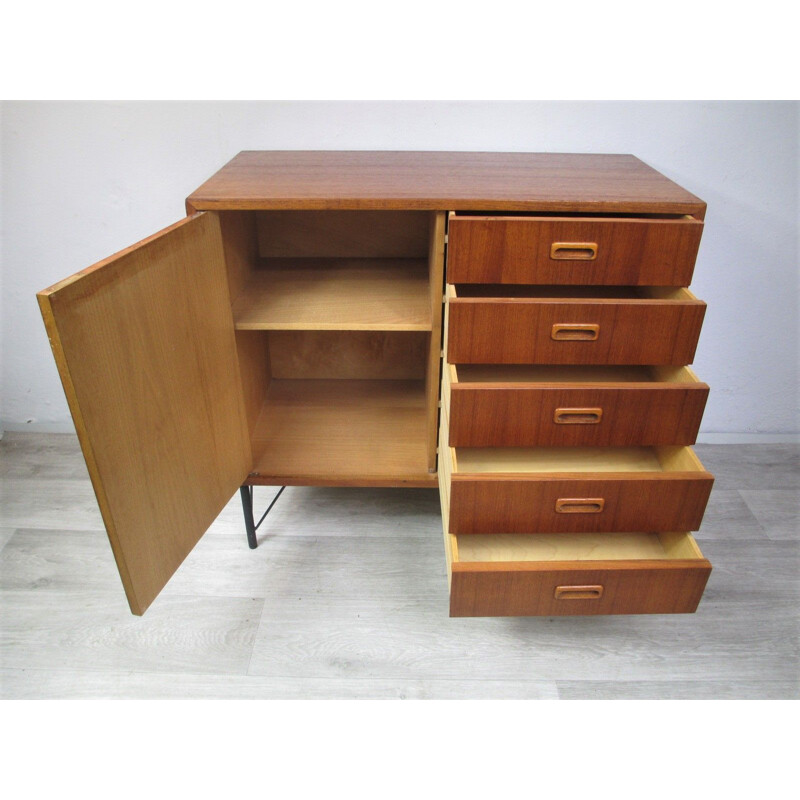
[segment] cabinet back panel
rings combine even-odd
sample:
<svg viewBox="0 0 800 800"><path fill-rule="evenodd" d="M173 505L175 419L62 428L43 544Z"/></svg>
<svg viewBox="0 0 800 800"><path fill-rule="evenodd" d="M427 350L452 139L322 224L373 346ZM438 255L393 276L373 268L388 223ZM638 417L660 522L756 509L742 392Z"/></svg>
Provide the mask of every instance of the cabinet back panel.
<svg viewBox="0 0 800 800"><path fill-rule="evenodd" d="M328 257L333 258L425 258L428 254L428 239L429 215L424 212L366 211L271 211L257 213L258 246L261 257L294 258Z"/></svg>
<svg viewBox="0 0 800 800"><path fill-rule="evenodd" d="M271 331L262 335L268 336L272 377L279 379L287 379L422 380L425 376L430 336L429 332L337 331Z"/></svg>

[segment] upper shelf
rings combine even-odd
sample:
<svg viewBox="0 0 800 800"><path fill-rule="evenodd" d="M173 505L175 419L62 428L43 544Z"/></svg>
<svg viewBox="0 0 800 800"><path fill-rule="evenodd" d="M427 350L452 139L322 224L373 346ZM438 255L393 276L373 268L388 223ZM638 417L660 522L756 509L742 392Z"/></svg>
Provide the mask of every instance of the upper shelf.
<svg viewBox="0 0 800 800"><path fill-rule="evenodd" d="M239 330L341 330L430 331L432 326L428 266L425 259L362 259L264 259L262 268L254 271L233 306L235 328Z"/></svg>
<svg viewBox="0 0 800 800"><path fill-rule="evenodd" d="M345 209L356 210L526 210L576 212L604 212L690 214L702 220L707 204L632 155L593 154L377 151L245 151L239 154L187 198L187 210Z"/></svg>

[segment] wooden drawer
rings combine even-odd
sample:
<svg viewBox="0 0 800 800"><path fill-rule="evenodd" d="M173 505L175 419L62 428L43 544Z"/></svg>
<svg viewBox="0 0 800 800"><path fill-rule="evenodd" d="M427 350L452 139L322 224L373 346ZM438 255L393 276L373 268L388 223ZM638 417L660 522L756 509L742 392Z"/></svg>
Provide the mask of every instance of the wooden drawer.
<svg viewBox="0 0 800 800"><path fill-rule="evenodd" d="M655 287L531 287L448 285L447 361L456 364L559 364L686 365L693 361L706 306L686 289Z"/></svg>
<svg viewBox="0 0 800 800"><path fill-rule="evenodd" d="M690 534L673 532L547 533L533 535L504 533L459 535L451 533L450 459L443 458L440 473L440 489L445 550L450 588L450 616L515 616L658 613L695 612L712 569ZM442 433L439 452L446 453L450 450L443 444L446 434Z"/></svg>
<svg viewBox="0 0 800 800"><path fill-rule="evenodd" d="M536 616L612 614L690 613L696 610L711 571L711 565L703 556L690 533L650 533L529 536L511 534L491 536L455 536L445 533L450 582L450 616Z"/></svg>
<svg viewBox="0 0 800 800"><path fill-rule="evenodd" d="M714 479L688 447L458 448L446 446L448 421L443 410L439 449L440 479L447 487L449 532L456 534L563 533L695 530L699 529Z"/></svg>
<svg viewBox="0 0 800 800"><path fill-rule="evenodd" d="M695 442L709 390L687 367L463 365L445 364L442 378L442 398L449 420L449 446L456 447L686 445Z"/></svg>
<svg viewBox="0 0 800 800"><path fill-rule="evenodd" d="M687 216L664 218L521 216L462 216L452 213L449 220L447 265L448 281L455 283L567 284L688 286L691 281L703 228L703 222Z"/></svg>

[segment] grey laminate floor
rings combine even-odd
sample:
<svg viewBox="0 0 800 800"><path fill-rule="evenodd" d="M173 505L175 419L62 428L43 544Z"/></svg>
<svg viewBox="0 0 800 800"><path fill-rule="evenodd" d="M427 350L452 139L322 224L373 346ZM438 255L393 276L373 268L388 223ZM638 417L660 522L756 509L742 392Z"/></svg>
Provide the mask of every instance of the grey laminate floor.
<svg viewBox="0 0 800 800"><path fill-rule="evenodd" d="M696 451L717 480L698 543L715 568L696 615L567 618L450 619L437 492L426 490L288 488L259 532L259 549L247 549L237 495L231 502L143 618L130 615L75 436L8 434L0 443L0 696L7 698L138 697L361 698L799 698L800 446L699 445ZM274 489L257 489L256 506L263 509Z"/></svg>

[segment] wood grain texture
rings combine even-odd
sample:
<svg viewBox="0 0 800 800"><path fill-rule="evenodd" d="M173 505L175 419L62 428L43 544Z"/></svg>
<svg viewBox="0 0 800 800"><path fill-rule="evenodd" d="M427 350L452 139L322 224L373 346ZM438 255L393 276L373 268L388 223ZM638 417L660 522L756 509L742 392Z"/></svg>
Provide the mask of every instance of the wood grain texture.
<svg viewBox="0 0 800 800"><path fill-rule="evenodd" d="M705 444L698 445L696 450L710 470L720 475L717 488L728 490L757 490L800 489L800 447L795 444L769 444L732 445Z"/></svg>
<svg viewBox="0 0 800 800"><path fill-rule="evenodd" d="M429 279L429 294L431 309L431 329L426 377L427 415L428 423L428 468L431 473L435 473L437 468L437 447L439 416L438 406L441 393L441 375L442 361L441 357L443 306L446 218L443 212L429 214L429 250L428 257Z"/></svg>
<svg viewBox="0 0 800 800"><path fill-rule="evenodd" d="M260 598L245 596L210 597L192 596L162 597L142 619L127 614L120 592L84 590L45 592L0 592L3 617L0 639L4 667L36 670L71 669L90 671L125 670L144 672L187 672L199 674L243 674L247 670L263 602Z"/></svg>
<svg viewBox="0 0 800 800"><path fill-rule="evenodd" d="M740 493L749 510L771 539L800 539L800 490L744 490Z"/></svg>
<svg viewBox="0 0 800 800"><path fill-rule="evenodd" d="M454 216L449 221L448 281L452 283L476 283L688 286L691 282L703 227L703 222L690 218L668 219L492 217ZM589 260L571 259L559 260L552 257L553 243L592 243L597 255Z"/></svg>
<svg viewBox="0 0 800 800"><path fill-rule="evenodd" d="M775 700L800 699L800 681L733 681L710 678L705 680L619 681L557 681L559 698L567 700L709 700Z"/></svg>
<svg viewBox="0 0 800 800"><path fill-rule="evenodd" d="M552 616L575 615L692 613L696 610L711 572L710 563L703 561L683 560L679 561L583 562L554 562L543 564L534 562L484 563L455 563L453 567L450 616ZM555 589L563 585L601 585L604 593L596 599L555 599Z"/></svg>
<svg viewBox="0 0 800 800"><path fill-rule="evenodd" d="M686 299L629 299L549 297L460 297L454 287L448 286L449 319L447 359L450 363L499 364L550 364L684 365L693 362L706 307L704 303L691 297ZM593 341L553 340L552 335L553 325L599 325L599 336Z"/></svg>
<svg viewBox="0 0 800 800"><path fill-rule="evenodd" d="M545 696L543 687L558 685L562 697L787 699L798 697L798 542L769 540L769 530L748 535L734 517L743 505L715 505L716 487L701 531L717 530L716 539L700 541L702 552L715 566L696 614L576 617L449 618L438 498L434 491L289 487L259 531L260 548L251 552L245 543L238 496L234 498L176 575L179 598L170 586L142 619L129 617L87 474L59 477L83 462L76 436L6 432L0 443L0 473L6 469L2 513L23 530L0 565L8 585L0 598L1 694L3 698L133 697L328 698L344 697L517 698ZM797 484L800 446L785 445L697 445L698 452L733 498L741 488L768 489L770 483ZM93 534L70 531L90 507L94 510ZM257 505L263 509L275 490L257 487ZM235 576L241 570L249 599L242 603ZM329 539L329 548L308 547L305 538ZM406 551L395 542L408 538Z"/></svg>
<svg viewBox="0 0 800 800"><path fill-rule="evenodd" d="M564 533L699 530L714 480L688 448L666 447L653 450L646 448L444 448L440 447L440 458L443 464L442 480L448 485L444 496L448 503L449 532L455 534ZM603 500L600 513L558 513L558 501L573 498L593 498ZM443 441L447 440L448 416L442 412Z"/></svg>
<svg viewBox="0 0 800 800"><path fill-rule="evenodd" d="M427 332L367 331L272 331L259 334L268 338L273 378L304 379L422 380L426 373L430 336Z"/></svg>
<svg viewBox="0 0 800 800"><path fill-rule="evenodd" d="M449 393L449 444L455 447L661 445L689 445L695 442L709 391L708 386L698 381L679 383L652 380L585 384L555 377L552 383L519 380L504 382L502 369L496 370L496 381L457 380L461 370L452 366L443 376L443 395ZM596 408L600 412L597 424L557 424L555 411L559 409ZM484 369L482 377L491 377L491 370ZM454 373L457 381L454 385L450 379Z"/></svg>
<svg viewBox="0 0 800 800"><path fill-rule="evenodd" d="M148 607L247 474L251 457L234 340L219 221L213 213L189 218L37 295L53 351L131 610L139 615Z"/></svg>
<svg viewBox="0 0 800 800"><path fill-rule="evenodd" d="M408 679L357 677L346 676L337 678L317 677L230 675L197 675L185 672L167 673L144 673L109 670L98 672L51 668L44 670L0 669L0 697L19 699L169 699L180 698L193 699L327 700L334 699L365 700L452 699L479 698L506 699L558 699L555 681L495 681L486 679L472 680L445 678ZM769 684L770 697L787 697L787 684ZM759 692L757 685L746 684L752 692ZM736 698L737 686L726 693ZM711 685L724 689L722 682ZM650 692L659 692L659 683ZM713 696L713 689L707 689L708 696ZM632 691L646 692L635 687Z"/></svg>
<svg viewBox="0 0 800 800"><path fill-rule="evenodd" d="M585 532L698 530L700 526L713 483L713 477L706 473L638 473L634 475L617 473L575 475L553 473L540 475L453 475L450 491L450 532L455 533L496 533ZM565 498L602 498L605 505L600 513L559 513L556 509L557 500Z"/></svg>
<svg viewBox="0 0 800 800"><path fill-rule="evenodd" d="M235 331L235 337L242 392L247 418L249 435L252 439L258 417L266 397L266 393L271 376L270 356L267 335L258 331Z"/></svg>
<svg viewBox="0 0 800 800"><path fill-rule="evenodd" d="M457 556L457 539L450 532L449 516L450 506L450 488L455 457L455 450L447 445L446 411L443 407L440 417L440 422L438 436L438 481L444 549L448 583L450 585L452 573L452 562Z"/></svg>
<svg viewBox="0 0 800 800"><path fill-rule="evenodd" d="M229 296L233 302L243 291L252 272L259 264L254 213L222 212L218 214L225 257L225 265L228 278Z"/></svg>
<svg viewBox="0 0 800 800"><path fill-rule="evenodd" d="M556 472L564 473L661 472L664 468L658 449L645 447L534 447L530 448L510 447L506 448L460 448L454 451L454 463L458 472L487 474L498 473L533 473L544 475ZM689 464L687 470L702 471L702 467Z"/></svg>
<svg viewBox="0 0 800 800"><path fill-rule="evenodd" d="M246 151L239 154L187 198L188 207L198 209L320 209L531 210L539 211L690 214L703 218L705 203L633 156L542 153L502 153L382 151L366 152L339 151Z"/></svg>
<svg viewBox="0 0 800 800"><path fill-rule="evenodd" d="M431 330L430 293L427 262L422 259L294 259L289 261L263 262L261 268L251 273L245 286L235 301L233 310L236 330Z"/></svg>
<svg viewBox="0 0 800 800"><path fill-rule="evenodd" d="M257 455L247 483L281 485L417 486L436 487L436 475L428 472L426 395L422 381L273 380L254 437L253 449Z"/></svg>
<svg viewBox="0 0 800 800"><path fill-rule="evenodd" d="M258 260L254 213L222 212L218 214L230 297L232 301L241 294ZM266 339L257 333L246 331L236 331L235 336L241 386L248 424L249 435L252 436L258 414L262 405L270 373L269 356Z"/></svg>
<svg viewBox="0 0 800 800"><path fill-rule="evenodd" d="M703 558L695 543L692 548L689 533L677 534L687 546L679 553L670 552L674 543L667 534L637 532L625 533L595 533L566 536L559 534L544 534L537 536L513 534L462 536L458 538L458 562L534 562L557 561L666 560L678 558Z"/></svg>
<svg viewBox="0 0 800 800"><path fill-rule="evenodd" d="M266 258L426 258L428 251L428 214L424 212L360 211L292 211L257 212L258 246L259 255Z"/></svg>
<svg viewBox="0 0 800 800"><path fill-rule="evenodd" d="M304 594L302 600L266 601L250 669L250 675L369 678L390 675L399 680L413 676L434 675L458 681L479 676L490 681L506 678L522 682L552 675L564 680L603 676L609 680L624 680L628 677L707 680L709 674L753 681L796 678L798 666L796 649L788 642L796 641L796 605L776 598L777 608L751 598L747 606L751 616L745 620L722 600L710 604L707 591L695 617L669 616L501 619L448 619L445 603L433 609L415 597L386 599L372 598L368 606L357 596L339 598L336 603L322 602ZM392 636L387 635L387 620L391 620Z"/></svg>

